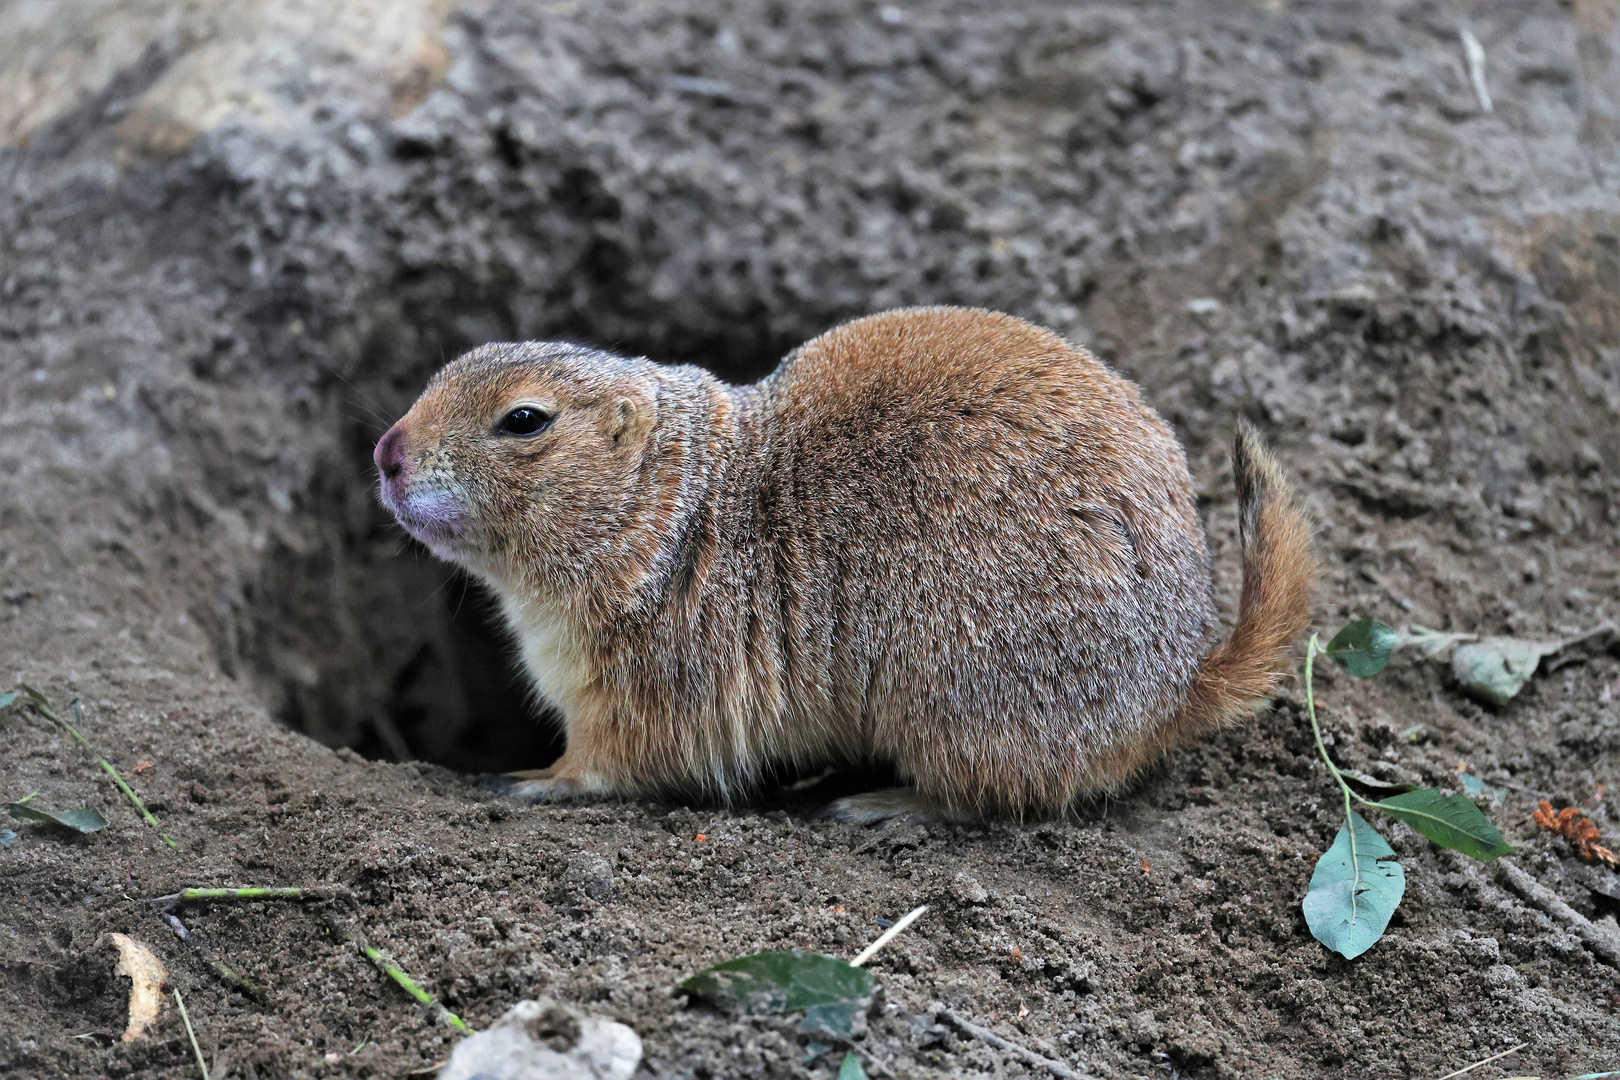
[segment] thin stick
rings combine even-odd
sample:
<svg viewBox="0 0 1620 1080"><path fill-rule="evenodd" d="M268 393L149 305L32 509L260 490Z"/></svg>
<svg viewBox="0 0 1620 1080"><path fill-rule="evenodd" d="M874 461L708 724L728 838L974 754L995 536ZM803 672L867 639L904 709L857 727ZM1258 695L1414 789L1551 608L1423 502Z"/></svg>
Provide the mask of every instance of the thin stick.
<svg viewBox="0 0 1620 1080"><path fill-rule="evenodd" d="M209 1071L196 1036L182 997L177 987L174 991L175 999L183 1020L202 1075L202 1080L209 1080Z"/></svg>
<svg viewBox="0 0 1620 1080"><path fill-rule="evenodd" d="M263 991L235 970L212 956L210 952L175 915L168 912L159 912L162 918L179 938L193 949L223 982L233 986L254 1000L262 1003L268 1000Z"/></svg>
<svg viewBox="0 0 1620 1080"><path fill-rule="evenodd" d="M417 1001L435 1011L439 1019L466 1035L471 1033L470 1027L414 981L384 954L370 945L363 936L343 928L331 914L327 912L325 920L331 930L355 945L362 954Z"/></svg>
<svg viewBox="0 0 1620 1080"><path fill-rule="evenodd" d="M937 1014L937 1018L966 1035L984 1042L1032 1066L1045 1069L1062 1080L1085 1080L1085 1074L1077 1073L1061 1062L1045 1057L1017 1044L1007 1041L993 1032L970 1022L946 1008Z"/></svg>
<svg viewBox="0 0 1620 1080"><path fill-rule="evenodd" d="M1447 1074L1439 1080L1451 1080L1456 1077L1461 1076L1483 1065L1515 1053L1530 1044L1527 1042L1522 1042L1514 1047Z"/></svg>
<svg viewBox="0 0 1620 1080"><path fill-rule="evenodd" d="M929 909L924 905L916 908L904 915L849 963L854 967L861 967L897 936Z"/></svg>
<svg viewBox="0 0 1620 1080"><path fill-rule="evenodd" d="M80 731L62 719L50 706L47 699L38 691L25 684L19 684L19 688L27 694L33 707L49 720L73 738L95 758L100 768L110 776L118 787L134 806L148 825L159 830L159 834L164 843L173 848L178 848L177 843L167 834L162 832L159 824L140 798L129 786L115 767L97 753L95 749ZM72 704L79 721L83 722L79 702L76 698Z"/></svg>
<svg viewBox="0 0 1620 1080"><path fill-rule="evenodd" d="M354 898L350 890L339 886L315 887L257 887L235 888L186 888L175 893L153 898L148 902L160 912L169 912L186 903L210 900L236 901L277 900L298 900L327 901L341 899L348 900Z"/></svg>
<svg viewBox="0 0 1620 1080"><path fill-rule="evenodd" d="M1473 33L1465 27L1460 32L1460 37L1463 47L1470 79L1483 112L1489 113L1494 110L1485 79L1485 65L1486 57L1483 47Z"/></svg>
<svg viewBox="0 0 1620 1080"><path fill-rule="evenodd" d="M1594 924L1568 905L1554 893L1507 859L1499 859L1495 862L1516 892L1542 909L1545 913L1574 930L1594 953L1615 967L1620 967L1620 936L1599 924Z"/></svg>

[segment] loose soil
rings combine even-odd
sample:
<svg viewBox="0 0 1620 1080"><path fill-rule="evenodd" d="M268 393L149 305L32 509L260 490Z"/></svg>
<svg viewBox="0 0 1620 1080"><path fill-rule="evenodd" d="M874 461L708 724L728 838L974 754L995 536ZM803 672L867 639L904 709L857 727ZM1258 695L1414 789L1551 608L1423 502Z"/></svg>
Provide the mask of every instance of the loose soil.
<svg viewBox="0 0 1620 1080"><path fill-rule="evenodd" d="M831 1077L791 1021L737 1019L687 1004L674 985L700 966L748 951L793 947L849 956L915 904L931 912L872 963L884 992L860 1046L875 1077L1024 1077L1028 1066L934 1023L940 1005L1096 1077L1435 1077L1524 1042L1518 1054L1470 1075L1559 1075L1620 1067L1615 972L1484 868L1384 822L1407 870L1408 893L1385 939L1348 963L1310 938L1298 902L1341 817L1291 685L1251 723L1174 757L1122 798L1080 807L1069 821L871 830L812 821L815 807L874 778L842 775L731 807L643 802L526 808L482 791L477 772L544 764L556 739L527 701L481 595L402 539L371 498L369 446L444 359L482 340L563 336L755 378L790 346L846 317L904 304L950 302L1004 309L1060 330L1135 378L1188 444L1228 613L1238 582L1228 440L1240 414L1258 423L1319 517L1324 630L1353 618L1552 638L1620 616L1620 12L1612 2L1043 4L674 3L294 4L63 3L0 8L0 679L83 701L85 733L126 773L178 846L164 846L81 750L24 708L0 712L0 797L102 809L111 826L82 838L25 826L0 858L0 1076L195 1076L197 1065L173 1009L140 1042L108 1046L84 1033L122 1031L127 990L104 935L123 931L157 950L184 994L215 1077L398 1076L444 1059L455 1039L296 903L192 905L181 917L212 953L267 990L258 1002L220 982L145 902L185 886L341 884L355 893L346 918L476 1028L525 996L549 995L623 1020L645 1039L647 1077ZM1340 762L1386 780L1455 786L1462 764L1506 790L1497 818L1526 869L1589 918L1614 920L1620 883L1529 822L1537 797L1584 807L1607 835L1620 830L1604 796L1620 779L1620 653L1601 640L1497 710L1471 703L1434 662L1405 657L1368 683L1322 671L1323 718ZM1485 47L1492 112L1471 87L1458 34L1466 25Z"/></svg>

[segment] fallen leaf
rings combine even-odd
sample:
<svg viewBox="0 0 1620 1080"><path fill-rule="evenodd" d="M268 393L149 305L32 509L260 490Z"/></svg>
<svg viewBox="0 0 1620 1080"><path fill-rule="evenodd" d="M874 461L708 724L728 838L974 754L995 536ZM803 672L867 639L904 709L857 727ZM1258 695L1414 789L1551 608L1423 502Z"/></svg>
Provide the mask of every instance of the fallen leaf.
<svg viewBox="0 0 1620 1080"><path fill-rule="evenodd" d="M1022 949L1014 945L1010 952L1010 958L1015 963L1021 963L1023 959Z"/></svg>
<svg viewBox="0 0 1620 1080"><path fill-rule="evenodd" d="M0 849L8 848L18 838L18 834L14 831L9 829L0 829Z"/></svg>
<svg viewBox="0 0 1620 1080"><path fill-rule="evenodd" d="M19 695L15 690L11 692L0 692L0 708L3 708L13 703Z"/></svg>
<svg viewBox="0 0 1620 1080"><path fill-rule="evenodd" d="M1151 874L1152 871L1149 862L1144 858L1140 858L1140 870L1142 874L1147 875Z"/></svg>
<svg viewBox="0 0 1620 1080"><path fill-rule="evenodd" d="M1462 773L1460 779L1464 794L1478 803L1482 799L1493 807L1500 807L1505 800L1505 790L1485 784L1479 777L1468 773Z"/></svg>
<svg viewBox="0 0 1620 1080"><path fill-rule="evenodd" d="M109 936L119 949L121 955L114 974L129 977L132 983L129 1005L129 1019L121 1041L130 1042L139 1039L156 1019L163 1005L162 987L168 973L159 959L144 945L122 933L114 933Z"/></svg>
<svg viewBox="0 0 1620 1080"><path fill-rule="evenodd" d="M1534 642L1508 637L1489 637L1474 643L1459 646L1453 655L1453 672L1461 687L1470 695L1495 705L1503 705L1517 694L1533 675L1543 658L1558 650L1559 642Z"/></svg>
<svg viewBox="0 0 1620 1080"><path fill-rule="evenodd" d="M698 833L695 838L696 842L702 843L707 841L708 837L703 833Z"/></svg>
<svg viewBox="0 0 1620 1080"><path fill-rule="evenodd" d="M1415 647L1425 656L1434 657L1457 643L1477 640L1477 635L1471 634L1436 631L1414 624L1404 632L1398 633L1399 645Z"/></svg>
<svg viewBox="0 0 1620 1080"><path fill-rule="evenodd" d="M1383 780L1363 771L1350 768L1340 767L1339 771L1341 775L1366 787L1376 789L1398 791L1412 791L1416 785L1404 782Z"/></svg>
<svg viewBox="0 0 1620 1080"><path fill-rule="evenodd" d="M1018 1018L1022 1019L1031 1014L1025 1003L1021 999L1018 1014Z"/></svg>
<svg viewBox="0 0 1620 1080"><path fill-rule="evenodd" d="M1540 800L1538 808L1533 812L1533 820L1543 828L1557 833L1574 844L1580 857L1587 862L1601 861L1612 867L1620 866L1620 860L1613 851L1598 842L1601 838L1595 824L1573 807L1568 807L1556 813L1548 800Z"/></svg>
<svg viewBox="0 0 1620 1080"><path fill-rule="evenodd" d="M132 771L134 775L143 775L154 767L152 760L142 760L133 767Z"/></svg>
<svg viewBox="0 0 1620 1080"><path fill-rule="evenodd" d="M1591 629L1557 641L1532 641L1509 637L1485 637L1474 643L1460 646L1453 655L1453 669L1455 677L1466 692L1491 704L1502 705L1515 696L1535 673L1543 660L1579 643L1614 633L1615 625L1610 621Z"/></svg>
<svg viewBox="0 0 1620 1080"><path fill-rule="evenodd" d="M680 989L730 1011L758 1013L781 1013L804 1012L803 1028L810 1032L822 1032L845 1040L851 1037L857 1018L865 1012L875 992L876 982L868 971L831 957L794 950L758 953L719 963L681 982Z"/></svg>
<svg viewBox="0 0 1620 1080"><path fill-rule="evenodd" d="M1350 960L1362 954L1381 937L1404 892L1404 872L1387 842L1358 814L1350 812L1346 825L1341 826L1331 847L1318 859L1302 908L1310 931L1322 944Z"/></svg>
<svg viewBox="0 0 1620 1080"><path fill-rule="evenodd" d="M24 802L9 802L3 804L14 817L24 820L57 825L83 833L93 833L107 826L108 822L98 811L90 806L58 814L38 809Z"/></svg>

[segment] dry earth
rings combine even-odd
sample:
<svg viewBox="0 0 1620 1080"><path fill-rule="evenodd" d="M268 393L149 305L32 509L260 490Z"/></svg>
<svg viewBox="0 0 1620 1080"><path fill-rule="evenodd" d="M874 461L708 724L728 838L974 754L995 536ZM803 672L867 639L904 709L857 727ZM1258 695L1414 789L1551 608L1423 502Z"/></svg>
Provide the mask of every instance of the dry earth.
<svg viewBox="0 0 1620 1080"><path fill-rule="evenodd" d="M143 795L178 847L164 847L81 751L29 711L0 712L0 797L103 809L112 825L80 839L25 826L0 860L0 1075L193 1077L197 1066L173 1009L142 1042L109 1046L77 1035L124 1027L109 931L147 941L169 964L218 1076L396 1076L443 1059L453 1039L297 905L200 905L184 915L197 938L268 991L256 1002L222 984L144 903L182 886L339 883L357 895L346 915L475 1027L523 997L549 994L628 1022L647 1042L643 1076L831 1076L790 1022L733 1020L686 1004L673 985L702 964L788 945L848 955L915 903L933 910L873 964L885 991L862 1045L873 1076L1024 1076L1026 1065L934 1025L938 1002L1096 1077L1434 1077L1522 1042L1518 1055L1470 1074L1562 1076L1620 1066L1615 972L1487 869L1390 826L1410 887L1386 939L1348 963L1310 938L1297 904L1340 811L1311 748L1295 686L1250 725L1174 758L1130 794L1059 823L870 831L808 820L849 778L735 807L633 804L527 809L484 794L468 774L542 763L555 743L526 705L481 599L391 529L370 496L369 445L443 359L484 340L567 336L755 378L792 344L848 316L913 302L1000 307L1060 329L1137 379L1189 444L1226 603L1236 590L1232 489L1223 448L1239 414L1254 419L1295 474L1320 520L1324 629L1361 614L1396 623L1552 637L1620 616L1620 14L1613 0L1348 3L519 3L14 1L0 7L0 676L84 702L86 731ZM1495 710L1464 699L1439 665L1406 658L1371 683L1322 674L1335 755L1368 774L1453 785L1461 761L1509 791L1497 815L1523 866L1589 918L1614 921L1620 884L1529 823L1536 796L1586 807L1606 832L1620 765L1620 654L1598 645ZM1462 59L1465 26L1484 44L1493 111L1482 110Z"/></svg>

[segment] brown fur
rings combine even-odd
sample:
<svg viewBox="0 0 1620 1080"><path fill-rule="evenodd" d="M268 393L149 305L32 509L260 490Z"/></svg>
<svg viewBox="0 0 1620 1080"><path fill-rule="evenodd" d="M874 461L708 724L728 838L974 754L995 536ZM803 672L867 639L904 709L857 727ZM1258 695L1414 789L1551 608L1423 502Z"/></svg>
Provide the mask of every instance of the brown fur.
<svg viewBox="0 0 1620 1080"><path fill-rule="evenodd" d="M890 762L923 801L947 813L1056 812L1084 794L1118 788L1166 748L1236 720L1269 695L1287 670L1287 645L1306 625L1313 568L1308 527L1280 471L1247 426L1240 428L1235 461L1242 516L1244 583L1237 627L1214 648L1208 561L1184 454L1171 431L1128 382L1056 335L1005 314L931 307L860 318L805 344L756 386L730 387L702 371L552 344L487 345L447 365L377 451L399 475L384 479L383 499L431 549L482 576L500 597L537 690L563 712L568 751L525 788L538 798L680 787L728 797L759 782L772 765ZM493 433L502 416L522 402L556 414L552 427L531 439Z"/></svg>

